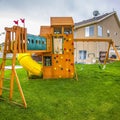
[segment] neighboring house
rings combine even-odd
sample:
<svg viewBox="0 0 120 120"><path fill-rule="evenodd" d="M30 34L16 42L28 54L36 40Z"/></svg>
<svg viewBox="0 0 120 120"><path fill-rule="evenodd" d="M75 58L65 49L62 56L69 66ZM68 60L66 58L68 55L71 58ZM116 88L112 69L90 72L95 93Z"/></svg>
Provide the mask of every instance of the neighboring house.
<svg viewBox="0 0 120 120"><path fill-rule="evenodd" d="M4 44L5 32L1 32L0 35L0 52L2 52L4 48Z"/></svg>
<svg viewBox="0 0 120 120"><path fill-rule="evenodd" d="M4 57L3 56L4 43L1 43L0 46L0 58Z"/></svg>
<svg viewBox="0 0 120 120"><path fill-rule="evenodd" d="M3 41L0 45L0 58L3 58L4 44L5 44ZM13 56L12 53L10 53L6 55L7 58L11 58Z"/></svg>
<svg viewBox="0 0 120 120"><path fill-rule="evenodd" d="M115 12L108 13L101 15L96 16L91 19L86 20L76 23L75 22L74 31L74 37L75 39L80 38L113 38L111 39L115 42L115 46L119 48L120 48L120 23L116 12L114 11ZM96 42L78 42L80 43L75 43L75 62L78 63L83 63L81 62L87 63L91 63L95 62L96 59L99 59L99 56L102 51L103 53L108 50L107 49L108 43L100 42L102 43Z"/></svg>
<svg viewBox="0 0 120 120"><path fill-rule="evenodd" d="M4 43L3 41L0 45L0 52L3 52L4 47Z"/></svg>

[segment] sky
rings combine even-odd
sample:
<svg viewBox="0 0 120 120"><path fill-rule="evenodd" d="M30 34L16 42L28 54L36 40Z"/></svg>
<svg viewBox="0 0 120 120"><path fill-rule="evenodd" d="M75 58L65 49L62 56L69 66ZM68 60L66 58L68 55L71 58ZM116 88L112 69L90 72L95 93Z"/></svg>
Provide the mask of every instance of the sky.
<svg viewBox="0 0 120 120"><path fill-rule="evenodd" d="M0 43L4 38L5 40L5 35L1 33L4 32L4 28L7 27L11 27L14 25L15 25L13 21L15 20L19 20L19 26L23 26L23 25L20 20L20 18L24 18L25 20L25 27L27 28L27 32L31 34L38 35L39 35L40 31L40 26L45 25L50 25L50 17L73 17L74 23L82 21L93 17L93 12L94 10L98 10L100 14L101 15L105 13L110 13L108 12L116 11L119 18L120 20L120 11L119 7L120 3L120 0L0 0Z"/></svg>

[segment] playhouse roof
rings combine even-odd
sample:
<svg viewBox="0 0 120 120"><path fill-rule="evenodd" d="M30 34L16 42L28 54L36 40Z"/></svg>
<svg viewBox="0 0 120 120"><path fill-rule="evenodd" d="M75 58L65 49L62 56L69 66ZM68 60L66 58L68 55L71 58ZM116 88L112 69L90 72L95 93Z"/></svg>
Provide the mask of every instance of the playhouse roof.
<svg viewBox="0 0 120 120"><path fill-rule="evenodd" d="M52 34L51 33L51 27L49 26L41 26L40 29L40 35Z"/></svg>
<svg viewBox="0 0 120 120"><path fill-rule="evenodd" d="M74 23L72 17L52 17L50 18L51 26L62 25L72 25L73 27Z"/></svg>

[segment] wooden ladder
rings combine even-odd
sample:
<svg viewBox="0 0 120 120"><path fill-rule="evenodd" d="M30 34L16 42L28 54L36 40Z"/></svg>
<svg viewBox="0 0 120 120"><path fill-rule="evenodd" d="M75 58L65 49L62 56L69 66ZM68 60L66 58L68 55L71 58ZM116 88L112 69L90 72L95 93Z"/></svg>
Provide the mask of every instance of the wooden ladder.
<svg viewBox="0 0 120 120"><path fill-rule="evenodd" d="M18 45L17 41L19 41L16 39L19 39L19 36L17 37L19 31L14 31L16 35L14 42L12 47L12 51L11 48L11 38L10 40L11 36L11 31L7 30L6 33L6 37L4 46L3 57L1 66L0 81L0 99L1 99L5 100L4 99L2 95L4 94L2 94L4 90L8 90L9 92L9 97L8 101L16 104L24 106L26 109L27 107L26 101L20 84L20 83L15 67L16 60L16 56L18 47L17 45ZM5 87L4 83L5 85L5 80L8 80L8 78L5 78L5 73L7 70L6 71L5 67L7 60L7 55L8 53L12 53L13 55L13 56L11 60L11 70L10 68L11 73L9 78L10 82L10 88L5 88L4 85ZM19 103L13 101L12 99L13 95L14 83L14 79L16 79L16 84L17 82L18 89L20 93L20 95L22 99L23 104L19 104Z"/></svg>

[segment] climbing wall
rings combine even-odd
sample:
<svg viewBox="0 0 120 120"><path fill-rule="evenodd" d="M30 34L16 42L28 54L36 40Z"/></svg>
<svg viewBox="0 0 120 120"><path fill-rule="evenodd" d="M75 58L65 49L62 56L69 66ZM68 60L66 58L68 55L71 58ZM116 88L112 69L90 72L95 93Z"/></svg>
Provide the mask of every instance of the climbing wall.
<svg viewBox="0 0 120 120"><path fill-rule="evenodd" d="M69 35L65 35L67 36L62 39L64 39L63 42L63 54L54 54L52 55L53 71L53 77L56 78L72 78L74 74L74 49L73 40L72 36Z"/></svg>

